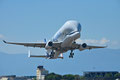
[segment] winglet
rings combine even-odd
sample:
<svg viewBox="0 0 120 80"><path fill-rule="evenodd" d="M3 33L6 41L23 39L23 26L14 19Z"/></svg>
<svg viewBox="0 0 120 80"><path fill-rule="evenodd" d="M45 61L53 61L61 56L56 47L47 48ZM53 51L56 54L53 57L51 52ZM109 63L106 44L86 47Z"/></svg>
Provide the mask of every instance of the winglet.
<svg viewBox="0 0 120 80"><path fill-rule="evenodd" d="M104 47L107 48L109 46L107 45Z"/></svg>
<svg viewBox="0 0 120 80"><path fill-rule="evenodd" d="M107 45L102 48L107 48L109 46Z"/></svg>
<svg viewBox="0 0 120 80"><path fill-rule="evenodd" d="M28 50L28 57L31 57L30 52L30 50Z"/></svg>
<svg viewBox="0 0 120 80"><path fill-rule="evenodd" d="M3 41L4 43L8 43L4 40Z"/></svg>

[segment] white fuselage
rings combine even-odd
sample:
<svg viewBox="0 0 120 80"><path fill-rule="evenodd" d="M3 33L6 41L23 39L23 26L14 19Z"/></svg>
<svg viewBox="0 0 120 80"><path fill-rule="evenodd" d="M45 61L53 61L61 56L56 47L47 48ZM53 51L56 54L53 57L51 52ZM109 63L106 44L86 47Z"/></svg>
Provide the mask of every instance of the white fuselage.
<svg viewBox="0 0 120 80"><path fill-rule="evenodd" d="M61 50L56 50L55 53L54 58L57 58L59 54L60 56L60 53L63 53L69 50L66 49L69 48L70 48L72 43L75 42L76 39L80 38L80 36L81 26L79 22L72 20L68 21L56 32L56 33L53 37L51 41L56 42L62 42L61 46Z"/></svg>
<svg viewBox="0 0 120 80"><path fill-rule="evenodd" d="M58 41L56 42L64 41L67 36L73 34L75 32L79 32L80 35L81 27L80 23L76 21L70 20L71 21L67 21L56 33L53 37L52 39L54 42Z"/></svg>

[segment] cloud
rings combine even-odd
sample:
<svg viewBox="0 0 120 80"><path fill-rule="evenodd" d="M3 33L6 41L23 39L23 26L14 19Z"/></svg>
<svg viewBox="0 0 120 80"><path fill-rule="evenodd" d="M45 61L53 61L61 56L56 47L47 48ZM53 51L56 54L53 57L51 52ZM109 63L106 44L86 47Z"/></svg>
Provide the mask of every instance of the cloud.
<svg viewBox="0 0 120 80"><path fill-rule="evenodd" d="M115 41L111 41L109 44L109 48L116 49L120 49L120 41L118 40L113 40Z"/></svg>
<svg viewBox="0 0 120 80"><path fill-rule="evenodd" d="M76 42L81 43L93 44L100 45L104 45L110 41L111 40L105 39L107 38L103 38L99 40L91 39L80 39L76 40Z"/></svg>
<svg viewBox="0 0 120 80"><path fill-rule="evenodd" d="M2 39L4 37L1 33L0 35L0 39Z"/></svg>
<svg viewBox="0 0 120 80"><path fill-rule="evenodd" d="M100 46L107 45L109 47L107 48L114 49L120 49L120 41L118 40L109 40L105 38L101 38L100 40L90 39L79 39L75 41L80 44L85 43L87 43L89 45L93 45Z"/></svg>

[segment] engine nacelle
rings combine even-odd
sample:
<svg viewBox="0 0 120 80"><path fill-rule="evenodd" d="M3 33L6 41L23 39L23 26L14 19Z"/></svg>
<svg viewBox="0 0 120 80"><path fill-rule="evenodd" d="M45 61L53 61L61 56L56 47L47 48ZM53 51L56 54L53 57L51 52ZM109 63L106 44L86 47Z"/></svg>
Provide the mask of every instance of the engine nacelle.
<svg viewBox="0 0 120 80"><path fill-rule="evenodd" d="M51 40L49 43L48 41L48 46L53 46L53 42Z"/></svg>
<svg viewBox="0 0 120 80"><path fill-rule="evenodd" d="M86 48L87 46L86 42L85 44L84 42L82 45L83 48Z"/></svg>
<svg viewBox="0 0 120 80"><path fill-rule="evenodd" d="M84 44L80 45L79 50L81 51L85 49L86 47L87 49L87 44L86 43L82 43Z"/></svg>
<svg viewBox="0 0 120 80"><path fill-rule="evenodd" d="M48 49L52 48L53 44L53 43L54 42L51 41L47 42L47 43L45 47L47 49Z"/></svg>

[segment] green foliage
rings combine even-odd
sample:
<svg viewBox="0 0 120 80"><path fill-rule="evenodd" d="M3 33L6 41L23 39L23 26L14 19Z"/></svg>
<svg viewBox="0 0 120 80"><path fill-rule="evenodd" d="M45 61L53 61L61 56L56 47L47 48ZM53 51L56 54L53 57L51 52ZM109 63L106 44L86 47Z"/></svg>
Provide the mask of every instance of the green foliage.
<svg viewBox="0 0 120 80"><path fill-rule="evenodd" d="M51 73L45 76L45 80L84 80L86 79L82 76L69 74L65 75L60 75L53 73Z"/></svg>
<svg viewBox="0 0 120 80"><path fill-rule="evenodd" d="M74 75L70 74L66 74L68 75L63 75L63 79L68 80L74 80Z"/></svg>
<svg viewBox="0 0 120 80"><path fill-rule="evenodd" d="M97 75L94 77L99 78L104 77L101 75Z"/></svg>
<svg viewBox="0 0 120 80"><path fill-rule="evenodd" d="M37 80L35 77L33 80Z"/></svg>
<svg viewBox="0 0 120 80"><path fill-rule="evenodd" d="M74 75L74 80L80 80L80 76L78 75Z"/></svg>
<svg viewBox="0 0 120 80"><path fill-rule="evenodd" d="M109 78L113 77L114 76L110 73L106 73L104 77Z"/></svg>
<svg viewBox="0 0 120 80"><path fill-rule="evenodd" d="M120 73L118 73L113 76L116 78L120 78Z"/></svg>
<svg viewBox="0 0 120 80"><path fill-rule="evenodd" d="M86 80L85 76L75 75L69 74L65 75L61 75L53 73L51 73L45 76L45 80ZM104 80L109 80L115 78L113 79L118 78L120 78L120 73L118 73L114 75L111 74L113 73L107 73L103 76L104 75L97 75L95 76L96 80L97 78L101 79L100 78ZM35 79L34 78L34 80L35 80Z"/></svg>
<svg viewBox="0 0 120 80"><path fill-rule="evenodd" d="M84 76L80 76L80 79L78 80L85 80L85 77Z"/></svg>
<svg viewBox="0 0 120 80"><path fill-rule="evenodd" d="M54 73L51 73L45 76L45 80L61 80L62 78L62 76Z"/></svg>

